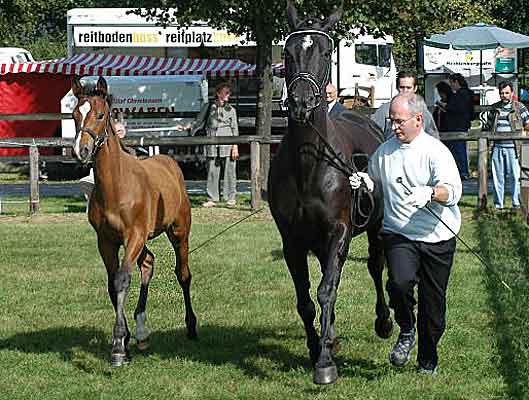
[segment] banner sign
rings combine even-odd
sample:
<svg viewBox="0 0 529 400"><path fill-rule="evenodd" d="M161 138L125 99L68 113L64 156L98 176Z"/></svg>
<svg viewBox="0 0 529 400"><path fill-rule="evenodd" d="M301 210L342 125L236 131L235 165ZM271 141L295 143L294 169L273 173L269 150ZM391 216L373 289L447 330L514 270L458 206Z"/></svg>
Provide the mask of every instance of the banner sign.
<svg viewBox="0 0 529 400"><path fill-rule="evenodd" d="M222 30L217 30L210 27L169 27L165 28L159 27L114 27L106 26L102 27L94 26L74 26L73 33L75 46L80 47L196 47L203 46L207 47L238 46L255 46L255 42L248 42L245 37L232 34Z"/></svg>
<svg viewBox="0 0 529 400"><path fill-rule="evenodd" d="M464 76L479 75L480 71L480 50L464 50L442 49L428 46L424 46L424 69L425 73L440 72L444 69L456 73L460 73ZM483 72L489 71L493 72L495 65L495 49L482 50L481 60Z"/></svg>

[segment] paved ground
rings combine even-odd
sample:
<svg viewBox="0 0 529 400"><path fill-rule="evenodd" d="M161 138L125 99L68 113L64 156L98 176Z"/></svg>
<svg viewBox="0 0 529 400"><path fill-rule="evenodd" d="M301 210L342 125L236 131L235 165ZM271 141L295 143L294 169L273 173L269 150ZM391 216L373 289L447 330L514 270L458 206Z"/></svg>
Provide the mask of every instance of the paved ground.
<svg viewBox="0 0 529 400"><path fill-rule="evenodd" d="M53 183L41 182L39 186L41 196L71 196L80 194L79 183ZM29 184L0 184L0 196L13 195L29 196ZM188 193L193 194L205 194L206 181L186 181L186 185ZM478 191L478 184L477 179L470 179L463 182L463 194L477 195ZM237 189L238 193L250 193L250 181L242 180L237 182ZM490 179L488 191L492 194L492 182Z"/></svg>
<svg viewBox="0 0 529 400"><path fill-rule="evenodd" d="M80 195L79 183L53 183L41 182L39 186L40 194L42 196L69 196ZM29 196L29 183L27 184L0 184L0 196L14 195ZM205 194L206 182L204 181L186 181L186 187L189 194ZM237 188L238 193L250 193L250 181L238 181Z"/></svg>

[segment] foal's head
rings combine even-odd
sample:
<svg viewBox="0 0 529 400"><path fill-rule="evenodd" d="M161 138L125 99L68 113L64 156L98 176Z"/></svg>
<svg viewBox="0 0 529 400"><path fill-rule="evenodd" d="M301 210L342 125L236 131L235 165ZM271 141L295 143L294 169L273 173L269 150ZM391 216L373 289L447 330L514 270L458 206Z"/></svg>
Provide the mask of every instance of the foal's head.
<svg viewBox="0 0 529 400"><path fill-rule="evenodd" d="M321 23L316 20L298 20L296 9L291 1L287 1L287 11L290 28L294 31L286 38L284 49L286 72L286 78L289 106L289 115L291 119L303 124L309 120L314 110L325 103L325 88L330 79L331 67L331 60L333 49L333 41L328 32L340 18L343 10L341 6L331 16Z"/></svg>
<svg viewBox="0 0 529 400"><path fill-rule="evenodd" d="M108 89L107 84L104 78L100 77L97 83L95 90L87 91L81 83L78 77L75 77L72 84L72 88L73 94L77 97L78 102L73 112L73 117L76 127L76 135L75 139L74 152L79 161L85 164L92 162L97 151L103 144L112 130L110 126L110 108L108 102Z"/></svg>

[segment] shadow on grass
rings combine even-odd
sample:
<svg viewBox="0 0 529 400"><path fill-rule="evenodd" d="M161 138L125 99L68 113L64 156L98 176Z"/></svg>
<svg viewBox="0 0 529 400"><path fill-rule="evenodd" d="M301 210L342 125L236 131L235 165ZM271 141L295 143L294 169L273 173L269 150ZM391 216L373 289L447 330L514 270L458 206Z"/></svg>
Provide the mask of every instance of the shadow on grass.
<svg viewBox="0 0 529 400"><path fill-rule="evenodd" d="M480 218L480 242L484 257L495 271L506 280L514 291L510 292L505 289L496 274L487 273L485 283L489 294L488 299L490 306L494 313L493 325L500 359L499 367L507 385L509 399L527 399L529 395L527 384L529 377L529 352L527 348L527 333L529 326L526 318L518 314L529 307L529 299L527 295L529 288L529 276L526 264L517 266L523 270L515 271L509 260L518 256L523 260L528 260L529 254L527 235L527 229L516 215L495 215L489 214ZM490 261L500 253L505 260L500 259L494 263ZM500 238L503 229L505 237Z"/></svg>
<svg viewBox="0 0 529 400"><path fill-rule="evenodd" d="M136 349L134 339L131 339L131 349L132 363L137 359L154 355L162 359L171 359L182 358L210 365L224 365L229 364L239 369L247 376L264 380L276 379L276 371L288 373L301 367L312 376L312 369L307 352L303 354L295 353L286 346L293 340L305 342L302 329L293 328L291 332L279 333L280 329L274 330L263 328L248 329L240 327L211 325L206 324L199 327L198 340L189 340L183 328L165 331L156 331L151 334L149 350L142 352ZM66 362L85 372L92 372L93 368L87 368L85 362L79 362L79 352L85 352L102 361L110 363L110 339L102 330L67 327L56 328L20 333L0 341L0 350L5 350L36 354L56 353ZM338 354L336 360L341 376L352 376L370 380L377 379L385 375L385 371L372 361L366 359L343 357ZM261 359L269 360L273 366Z"/></svg>

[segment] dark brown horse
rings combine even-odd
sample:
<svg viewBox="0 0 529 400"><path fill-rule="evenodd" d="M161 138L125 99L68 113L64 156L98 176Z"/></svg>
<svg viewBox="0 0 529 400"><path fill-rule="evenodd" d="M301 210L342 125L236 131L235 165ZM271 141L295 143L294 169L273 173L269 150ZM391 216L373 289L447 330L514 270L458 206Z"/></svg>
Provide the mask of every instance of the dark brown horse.
<svg viewBox="0 0 529 400"><path fill-rule="evenodd" d="M79 102L73 112L77 132L74 150L77 157L84 164L93 163L95 184L89 203L88 219L97 233L98 249L105 265L108 277L108 292L116 313L112 342L111 361L113 366L119 366L129 359L129 343L130 335L124 310L134 265L138 265L141 275L141 290L134 315L136 323L136 341L140 349L147 348L149 332L146 326L146 306L149 283L153 274L154 256L145 244L165 231L174 249L176 257L175 273L183 291L186 311L185 319L188 337L196 338L196 318L192 309L190 294L191 275L188 263L188 244L191 222L190 204L186 191L182 173L176 161L166 156L160 155L140 161L124 151L119 138L116 134L110 117L106 81L100 76L95 93L86 94L79 80L74 78L72 89ZM124 254L120 264L118 255L120 246L124 246Z"/></svg>
<svg viewBox="0 0 529 400"><path fill-rule="evenodd" d="M269 204L283 241L283 253L295 286L298 312L304 323L310 357L315 367L314 382L320 384L334 383L338 375L332 352L337 348L334 311L342 268L346 259L351 238L367 230L369 246L368 269L374 281L377 296L375 330L380 337L388 338L391 334L392 323L384 295L382 279L384 264L383 245L379 236L382 219L382 199L379 191L371 198L365 190L352 192L347 178L351 172L365 168L367 156L373 153L382 141L380 131L366 118L352 113L335 120L328 119L324 93L330 74L333 41L327 32L340 19L342 7L321 24L298 20L294 6L288 1L289 22L292 30L285 43L286 81L289 99L289 115L288 130L271 165L269 180ZM309 250L315 254L321 265L322 279L317 292L321 313L320 320L321 332L319 337L314 326L316 310L309 292L310 287L307 257ZM363 162L358 158L354 155L363 155Z"/></svg>

